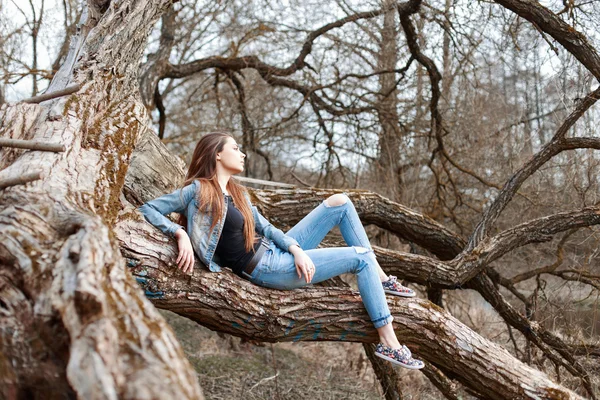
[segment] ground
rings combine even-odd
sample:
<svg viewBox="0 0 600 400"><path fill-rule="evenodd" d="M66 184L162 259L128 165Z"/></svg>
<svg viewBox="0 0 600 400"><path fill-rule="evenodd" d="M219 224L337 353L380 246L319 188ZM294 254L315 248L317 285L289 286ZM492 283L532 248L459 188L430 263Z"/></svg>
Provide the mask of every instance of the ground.
<svg viewBox="0 0 600 400"><path fill-rule="evenodd" d="M196 370L200 384L207 399L383 399L383 394L361 344L353 343L317 342L258 344L244 343L238 338L227 335L218 334L187 319L170 312L161 310L162 314L174 330L189 360ZM401 370L402 380L406 385L405 398L410 399L436 399L441 398L440 394L433 391L425 384L423 375L418 371Z"/></svg>

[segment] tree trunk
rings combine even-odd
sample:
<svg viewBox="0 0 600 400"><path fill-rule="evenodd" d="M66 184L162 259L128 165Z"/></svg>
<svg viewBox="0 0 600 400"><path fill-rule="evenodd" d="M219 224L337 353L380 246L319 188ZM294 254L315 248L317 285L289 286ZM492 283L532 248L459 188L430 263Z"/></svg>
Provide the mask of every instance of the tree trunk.
<svg viewBox="0 0 600 400"><path fill-rule="evenodd" d="M397 73L379 74L379 100L377 106L377 114L381 128L379 135L379 154L377 166L380 179L382 194L393 200L398 200L401 182L400 169L401 158L400 153L401 129L398 113L397 80ZM395 70L398 62L398 34L396 16L396 10L392 8L384 14L379 42L378 63L378 69L382 71ZM382 5L387 9L394 3L390 0L385 0Z"/></svg>
<svg viewBox="0 0 600 400"><path fill-rule="evenodd" d="M120 206L120 196L130 156L139 133L147 129L147 117L137 91L137 67L151 27L171 1L131 1L118 2L90 1L84 24L72 44L67 60L48 91L58 90L76 81L82 88L78 93L36 105L5 105L0 109L3 137L19 139L39 139L64 144L68 151L53 153L2 148L0 178L17 177L27 172L41 171L43 179L3 190L0 197L0 398L21 398L144 399L174 398L197 399L203 397L195 375L173 333L124 267L125 263L111 229Z"/></svg>

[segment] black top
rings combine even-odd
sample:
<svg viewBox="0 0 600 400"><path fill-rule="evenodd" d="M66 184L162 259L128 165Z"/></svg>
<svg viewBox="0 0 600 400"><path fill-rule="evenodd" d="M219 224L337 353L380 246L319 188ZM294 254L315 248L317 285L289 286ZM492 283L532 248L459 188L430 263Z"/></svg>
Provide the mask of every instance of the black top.
<svg viewBox="0 0 600 400"><path fill-rule="evenodd" d="M230 195L225 195L225 199L228 204L228 208L221 235L214 254L218 256L221 265L229 268L235 273L240 275L244 268L252 258L255 251L260 247L260 240L254 246L254 251L246 252L243 230L244 228L244 218L240 211L235 206Z"/></svg>

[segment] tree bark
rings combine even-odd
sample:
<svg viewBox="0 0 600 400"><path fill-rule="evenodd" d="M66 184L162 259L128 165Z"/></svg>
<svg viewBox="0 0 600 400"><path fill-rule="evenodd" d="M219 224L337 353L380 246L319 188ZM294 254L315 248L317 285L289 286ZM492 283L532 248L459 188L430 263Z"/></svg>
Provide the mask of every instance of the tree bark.
<svg viewBox="0 0 600 400"><path fill-rule="evenodd" d="M13 398L151 399L166 398L198 399L203 397L195 375L172 331L127 272L115 238L109 227L114 224L120 204L120 196L130 156L139 133L147 129L147 117L137 91L137 67L151 27L171 1L131 1L117 2L89 1L87 13L78 37L73 40L69 56L48 91L61 90L70 83L80 83L81 91L68 97L51 100L37 105L4 105L0 110L3 138L45 140L64 144L67 150L60 154L2 148L0 178L15 177L31 170L42 170L41 180L0 191L0 398Z"/></svg>

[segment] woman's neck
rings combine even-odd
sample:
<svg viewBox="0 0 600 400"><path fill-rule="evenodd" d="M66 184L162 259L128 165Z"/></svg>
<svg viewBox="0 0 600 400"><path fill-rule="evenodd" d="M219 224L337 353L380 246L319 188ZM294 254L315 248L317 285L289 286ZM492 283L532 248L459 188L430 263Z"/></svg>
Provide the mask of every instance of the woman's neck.
<svg viewBox="0 0 600 400"><path fill-rule="evenodd" d="M217 179L221 188L222 192L225 194L229 194L227 190L227 184L229 180L231 175L219 174L217 174Z"/></svg>

